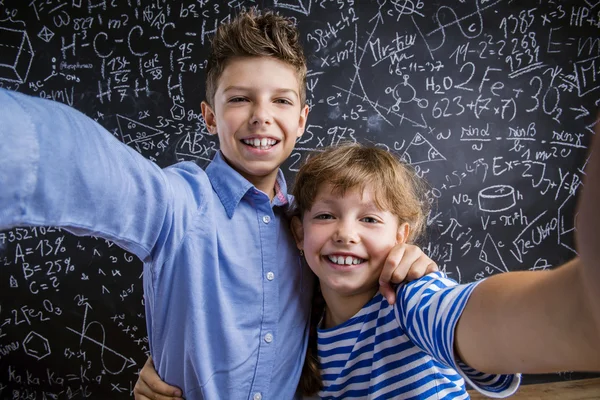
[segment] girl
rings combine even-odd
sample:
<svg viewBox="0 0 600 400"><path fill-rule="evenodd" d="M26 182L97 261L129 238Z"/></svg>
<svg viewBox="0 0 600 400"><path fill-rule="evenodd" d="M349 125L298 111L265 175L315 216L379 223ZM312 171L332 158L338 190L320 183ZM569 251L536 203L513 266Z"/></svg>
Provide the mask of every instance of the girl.
<svg viewBox="0 0 600 400"><path fill-rule="evenodd" d="M312 316L314 323L299 390L304 395L317 395L322 398L367 398L468 399L464 381L484 394L496 398L509 396L518 388L520 377L516 372L537 373L570 370L600 370L600 316L598 252L599 244L595 234L577 238L582 260L578 258L555 270L540 272L513 272L493 276L484 281L459 285L440 272L434 272L416 281L398 286L396 300L391 306L378 291L378 278L387 254L395 244L416 240L423 229L427 211L421 182L409 168L385 151L353 144L329 149L311 158L299 171L294 189L295 208L291 223L296 243L307 263L318 278L323 307L316 298ZM599 223L592 206L600 196L597 186L600 176L599 160L592 160L588 166L588 182L580 209L584 214L579 229L588 232Z"/></svg>
<svg viewBox="0 0 600 400"><path fill-rule="evenodd" d="M390 306L378 291L377 278L387 252L398 243L415 242L423 231L428 211L423 182L404 164L384 150L353 144L329 149L311 158L299 171L294 188L295 206L292 229L297 245L311 269L319 279L320 290L315 297L313 307L313 327L299 388L304 395L318 394L321 398L400 398L445 399L468 398L462 376L485 394L511 395L518 387L519 376L481 374L457 363L453 350L454 327L469 296L476 284L458 286L441 273L432 274L411 284L397 287L396 304Z"/></svg>

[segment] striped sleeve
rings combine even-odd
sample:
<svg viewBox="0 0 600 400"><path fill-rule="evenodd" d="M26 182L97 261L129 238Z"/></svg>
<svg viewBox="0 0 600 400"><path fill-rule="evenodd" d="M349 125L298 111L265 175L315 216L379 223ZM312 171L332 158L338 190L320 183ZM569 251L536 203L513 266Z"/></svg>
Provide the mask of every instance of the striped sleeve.
<svg viewBox="0 0 600 400"><path fill-rule="evenodd" d="M494 398L506 397L514 393L518 388L520 381L520 374L510 375L485 374L475 370L455 358L454 347L454 335L456 326L471 294L475 288L481 281L460 285L445 276L444 272L435 272L420 279L398 287L395 311L398 322L401 327L414 344L443 364L456 370L471 386L487 396Z"/></svg>

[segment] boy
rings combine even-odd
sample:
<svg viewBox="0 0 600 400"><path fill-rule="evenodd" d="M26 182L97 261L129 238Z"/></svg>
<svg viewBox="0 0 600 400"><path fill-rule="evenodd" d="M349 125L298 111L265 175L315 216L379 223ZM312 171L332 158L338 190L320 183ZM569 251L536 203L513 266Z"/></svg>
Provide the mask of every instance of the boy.
<svg viewBox="0 0 600 400"><path fill-rule="evenodd" d="M96 123L66 106L0 90L0 230L21 225L58 225L77 235L93 235L106 238L138 256L144 263L144 294L151 351L162 378L184 389L187 398L284 399L293 398L304 360L313 275L301 264L284 216L288 201L286 183L278 166L290 155L297 138L302 135L308 114L304 99L306 67L296 28L287 20L272 14L258 15L245 13L217 31L207 69L207 102L202 102L202 113L210 133L219 135L220 150L205 172L193 163L181 163L162 170L116 140ZM417 277L436 268L417 248L395 247L381 276L387 291L387 281L400 282L406 275Z"/></svg>

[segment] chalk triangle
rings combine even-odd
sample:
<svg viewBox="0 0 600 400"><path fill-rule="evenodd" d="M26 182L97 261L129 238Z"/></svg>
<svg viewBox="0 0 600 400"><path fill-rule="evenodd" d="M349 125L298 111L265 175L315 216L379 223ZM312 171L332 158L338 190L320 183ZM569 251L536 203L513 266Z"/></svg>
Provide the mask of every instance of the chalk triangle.
<svg viewBox="0 0 600 400"><path fill-rule="evenodd" d="M402 155L402 159L412 165L435 161L442 161L447 159L425 138L421 134L417 133L412 140Z"/></svg>
<svg viewBox="0 0 600 400"><path fill-rule="evenodd" d="M496 244L489 233L487 233L479 255L479 260L501 272L508 272L508 268L506 266L498 249Z"/></svg>

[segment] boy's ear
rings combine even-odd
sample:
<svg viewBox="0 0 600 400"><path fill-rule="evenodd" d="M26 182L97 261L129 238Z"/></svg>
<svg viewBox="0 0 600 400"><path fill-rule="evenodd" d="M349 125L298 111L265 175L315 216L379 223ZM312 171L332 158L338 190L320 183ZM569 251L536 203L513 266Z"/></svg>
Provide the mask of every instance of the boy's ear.
<svg viewBox="0 0 600 400"><path fill-rule="evenodd" d="M404 243L407 241L410 233L410 225L406 222L401 224L398 228L397 235L397 244Z"/></svg>
<svg viewBox="0 0 600 400"><path fill-rule="evenodd" d="M297 134L297 138L301 137L303 134L305 130L308 115L309 111L309 107L308 105L304 105L304 106L301 110L298 129Z"/></svg>
<svg viewBox="0 0 600 400"><path fill-rule="evenodd" d="M204 100L201 104L201 112L205 122L207 128L209 133L213 135L217 133L216 116L211 106Z"/></svg>
<svg viewBox="0 0 600 400"><path fill-rule="evenodd" d="M304 236L302 223L299 217L295 216L293 216L291 222L291 228L293 236L296 242L297 248L301 250L303 249L303 238Z"/></svg>

